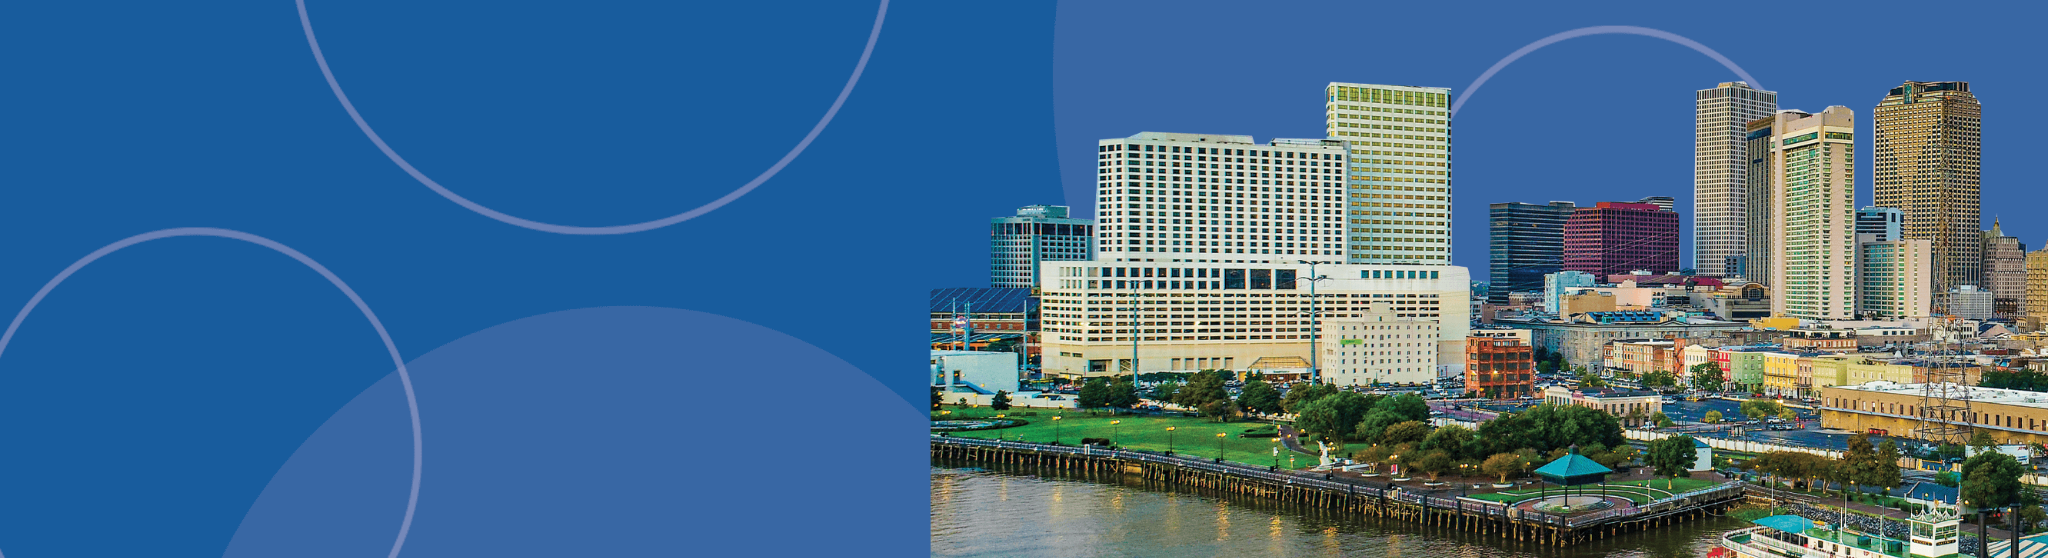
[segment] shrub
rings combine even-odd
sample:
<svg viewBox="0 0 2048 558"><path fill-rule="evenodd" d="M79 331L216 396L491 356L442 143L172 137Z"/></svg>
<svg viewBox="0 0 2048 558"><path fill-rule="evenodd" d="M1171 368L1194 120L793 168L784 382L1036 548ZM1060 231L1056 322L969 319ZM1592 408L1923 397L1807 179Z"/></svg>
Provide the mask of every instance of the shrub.
<svg viewBox="0 0 2048 558"><path fill-rule="evenodd" d="M1110 439L1100 438L1083 438L1080 443L1083 445L1110 446L1112 442Z"/></svg>

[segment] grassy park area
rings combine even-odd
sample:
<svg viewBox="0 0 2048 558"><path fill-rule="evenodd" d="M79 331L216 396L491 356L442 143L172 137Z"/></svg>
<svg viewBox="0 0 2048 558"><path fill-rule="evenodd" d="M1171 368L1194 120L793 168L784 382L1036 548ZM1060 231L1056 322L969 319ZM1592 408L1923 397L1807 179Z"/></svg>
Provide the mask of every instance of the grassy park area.
<svg viewBox="0 0 2048 558"><path fill-rule="evenodd" d="M1637 504L1644 504L1680 493L1711 486L1717 483L1700 479L1679 478L1671 480L1671 488L1666 489L1666 479L1630 481L1571 487L1568 492L1592 494L1601 493L1603 485L1606 495L1625 497ZM1559 495L1568 490L1555 486L1544 489L1522 489L1483 494L1470 495L1471 498L1498 502L1511 503L1546 495Z"/></svg>
<svg viewBox="0 0 2048 558"><path fill-rule="evenodd" d="M1258 466L1274 465L1273 448L1280 446L1275 437L1245 438L1239 436L1247 429L1270 430L1270 426L1262 423L1238 422L1219 423L1206 418L1133 415L1090 414L1082 412L1014 408L999 413L987 407L955 408L950 406L942 411L933 411L933 418L958 420L962 419L993 418L997 415L1029 421L1027 425L1005 428L950 433L955 437L1050 443L1056 441L1069 446L1078 445L1083 438L1113 439L1121 448L1164 452L1170 449L1180 455L1204 458L1217 457L1219 448L1219 433L1225 434L1221 439L1222 457L1227 460ZM1277 461L1281 468L1290 468L1289 457L1293 457L1292 469L1307 469L1320 463L1318 455L1294 452L1281 447Z"/></svg>

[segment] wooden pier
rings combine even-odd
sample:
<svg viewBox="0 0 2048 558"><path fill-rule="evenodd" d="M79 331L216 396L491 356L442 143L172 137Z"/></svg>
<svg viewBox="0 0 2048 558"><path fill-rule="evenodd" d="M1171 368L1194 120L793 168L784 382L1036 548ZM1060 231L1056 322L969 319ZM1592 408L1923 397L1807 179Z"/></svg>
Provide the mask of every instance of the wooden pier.
<svg viewBox="0 0 2048 558"><path fill-rule="evenodd" d="M963 438L933 437L930 446L932 459L1042 468L1077 474L1109 477L1236 498L1251 498L1342 516L1389 519L1536 544L1567 546L1718 515L1744 499L1743 483L1730 482L1639 505L1568 516L1521 510L1511 505L1395 486L1345 482L1320 474L1297 473L1189 457L1143 452Z"/></svg>

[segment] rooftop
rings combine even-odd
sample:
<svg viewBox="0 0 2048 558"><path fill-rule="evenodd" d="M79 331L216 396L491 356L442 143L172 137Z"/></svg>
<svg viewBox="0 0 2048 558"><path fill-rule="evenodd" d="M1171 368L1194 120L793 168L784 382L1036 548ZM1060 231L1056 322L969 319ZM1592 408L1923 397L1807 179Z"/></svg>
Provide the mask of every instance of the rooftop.
<svg viewBox="0 0 2048 558"><path fill-rule="evenodd" d="M1972 403L1988 403L2048 409L2048 393L2019 390L1954 385L1949 383L1949 390L1960 390L1966 392ZM1912 383L1898 383L1880 380L1857 385L1833 386L1838 389L1877 393L1909 395L1917 395L1924 393L1926 384Z"/></svg>
<svg viewBox="0 0 2048 558"><path fill-rule="evenodd" d="M931 313L947 313L956 311L953 304L957 302L964 304L972 302L972 311L977 314L998 313L1025 313L1030 302L1030 289L1020 288L942 288L930 290Z"/></svg>

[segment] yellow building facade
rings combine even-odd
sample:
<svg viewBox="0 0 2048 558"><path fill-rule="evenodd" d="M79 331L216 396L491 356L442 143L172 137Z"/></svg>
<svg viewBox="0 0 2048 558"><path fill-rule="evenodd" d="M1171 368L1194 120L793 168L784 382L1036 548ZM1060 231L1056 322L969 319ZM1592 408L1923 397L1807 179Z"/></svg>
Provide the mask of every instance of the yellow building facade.
<svg viewBox="0 0 2048 558"><path fill-rule="evenodd" d="M1890 436L1914 438L1916 429L1921 425L1922 384L1878 383L1853 386L1838 386L1822 388L1821 427L1858 432L1880 430ZM2048 441L2048 393L1988 388L1972 388L1971 415L1947 417L1943 420L1952 424L1968 423L1981 432L1987 432L2000 443L2040 444Z"/></svg>
<svg viewBox="0 0 2048 558"><path fill-rule="evenodd" d="M1763 384L1765 395L1797 396L1798 355L1791 353L1769 352L1764 354Z"/></svg>

